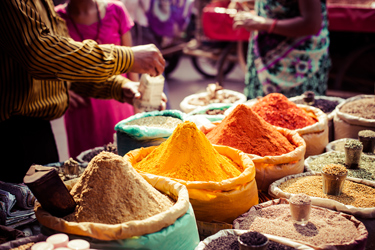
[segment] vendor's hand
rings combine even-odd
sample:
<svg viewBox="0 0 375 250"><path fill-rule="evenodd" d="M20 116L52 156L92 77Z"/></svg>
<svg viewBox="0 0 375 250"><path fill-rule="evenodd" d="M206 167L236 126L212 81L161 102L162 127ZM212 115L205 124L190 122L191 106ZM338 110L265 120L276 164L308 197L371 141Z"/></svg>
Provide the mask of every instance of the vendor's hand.
<svg viewBox="0 0 375 250"><path fill-rule="evenodd" d="M132 72L141 73L141 74L146 73L154 77L159 75L163 73L165 66L165 61L159 49L153 44L149 44L147 45L143 45L131 47L134 55L134 62L133 66L130 71Z"/></svg>
<svg viewBox="0 0 375 250"><path fill-rule="evenodd" d="M249 31L254 30L266 30L265 23L266 25L266 18L255 15L253 12L248 12L242 11L237 13L234 17L233 28L235 29L244 28Z"/></svg>
<svg viewBox="0 0 375 250"><path fill-rule="evenodd" d="M140 99L141 97L141 93L138 91L139 85L141 83L137 82L128 81L122 85L123 95L123 100L128 103L133 105L133 100L136 99ZM161 104L160 102L159 110L165 110L166 108L167 98L164 92L161 95Z"/></svg>
<svg viewBox="0 0 375 250"><path fill-rule="evenodd" d="M72 110L87 106L87 100L83 97L77 94L73 91L69 90L69 109L73 109Z"/></svg>
<svg viewBox="0 0 375 250"><path fill-rule="evenodd" d="M138 90L139 84L141 83L137 82L129 81L122 84L123 100L125 102L131 104L133 104L133 99L139 99L141 98L141 94Z"/></svg>

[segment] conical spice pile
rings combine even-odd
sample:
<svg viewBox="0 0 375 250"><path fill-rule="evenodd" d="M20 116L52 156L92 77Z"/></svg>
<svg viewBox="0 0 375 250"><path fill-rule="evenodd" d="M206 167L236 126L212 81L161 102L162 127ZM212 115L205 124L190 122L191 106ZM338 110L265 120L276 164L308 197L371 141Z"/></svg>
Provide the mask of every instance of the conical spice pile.
<svg viewBox="0 0 375 250"><path fill-rule="evenodd" d="M65 217L65 220L79 222L92 222L110 224L117 224L127 222L133 220L142 220L167 210L174 204L168 197L157 190L144 179L131 165L118 155L108 152L102 152L91 160L85 171L71 191L73 197L77 204L75 212Z"/></svg>
<svg viewBox="0 0 375 250"><path fill-rule="evenodd" d="M240 103L228 116L224 118L220 124L218 125L206 135L209 141L213 144L229 146L240 150L246 153L262 156L276 156L291 152L295 149L295 146L289 142L287 138L274 127L265 121L248 106Z"/></svg>
<svg viewBox="0 0 375 250"><path fill-rule="evenodd" d="M228 158L218 153L211 143L207 139L205 135L199 130L193 122L187 121L178 125L171 136L167 140L161 144L143 159L134 165L136 169L144 172L167 177L189 181L210 181L219 182L231 178L239 176L243 170L242 168Z"/></svg>

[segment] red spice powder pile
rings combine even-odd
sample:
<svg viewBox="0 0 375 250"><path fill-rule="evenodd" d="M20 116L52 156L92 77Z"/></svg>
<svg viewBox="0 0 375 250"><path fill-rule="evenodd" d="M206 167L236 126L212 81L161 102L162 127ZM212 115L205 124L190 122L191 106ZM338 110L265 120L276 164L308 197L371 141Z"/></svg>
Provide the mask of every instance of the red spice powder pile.
<svg viewBox="0 0 375 250"><path fill-rule="evenodd" d="M254 112L246 105L240 104L212 130L206 135L209 141L213 144L229 146L240 150L246 153L262 156L276 156L291 152L295 149L295 146L290 143L287 138L278 131L271 125L265 121L258 115Z"/></svg>
<svg viewBox="0 0 375 250"><path fill-rule="evenodd" d="M293 102L289 101L287 97L279 93L272 93L260 99L252 106L252 110L262 117L267 122L275 126L281 127L293 130L303 128L307 126L315 124L317 121L317 119L308 114L306 111L300 108Z"/></svg>

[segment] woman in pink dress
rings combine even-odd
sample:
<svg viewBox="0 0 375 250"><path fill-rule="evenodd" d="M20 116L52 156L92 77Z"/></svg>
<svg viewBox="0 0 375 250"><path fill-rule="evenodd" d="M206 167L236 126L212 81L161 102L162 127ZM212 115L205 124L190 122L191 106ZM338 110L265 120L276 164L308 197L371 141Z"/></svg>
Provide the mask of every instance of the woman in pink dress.
<svg viewBox="0 0 375 250"><path fill-rule="evenodd" d="M77 41L82 41L88 39L94 40L99 44L111 44L127 46L132 46L132 42L130 30L134 24L122 2L115 0L71 0L66 3L55 7L56 11L66 22L71 37ZM114 127L120 121L134 114L134 110L132 105L125 103L121 103L115 100L102 100L91 98L84 98L71 91L71 105L64 116L70 157L74 158L83 151L89 149L107 144L113 141ZM133 81L139 81L138 74L128 72L127 77Z"/></svg>

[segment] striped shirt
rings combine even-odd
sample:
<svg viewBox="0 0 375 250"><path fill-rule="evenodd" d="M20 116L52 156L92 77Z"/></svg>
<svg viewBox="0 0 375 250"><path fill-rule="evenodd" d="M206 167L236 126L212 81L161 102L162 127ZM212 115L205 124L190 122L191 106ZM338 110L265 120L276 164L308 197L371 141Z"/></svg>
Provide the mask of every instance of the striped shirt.
<svg viewBox="0 0 375 250"><path fill-rule="evenodd" d="M123 101L121 85L128 80L120 75L127 72L133 65L134 57L130 48L121 46L109 45L98 45L95 41L86 40L81 43L69 38L65 23L54 10L53 0L0 0L0 122L16 115L41 118L51 120L62 116L68 107L69 101L68 89L71 89L83 96L105 99L115 99L119 101Z"/></svg>

